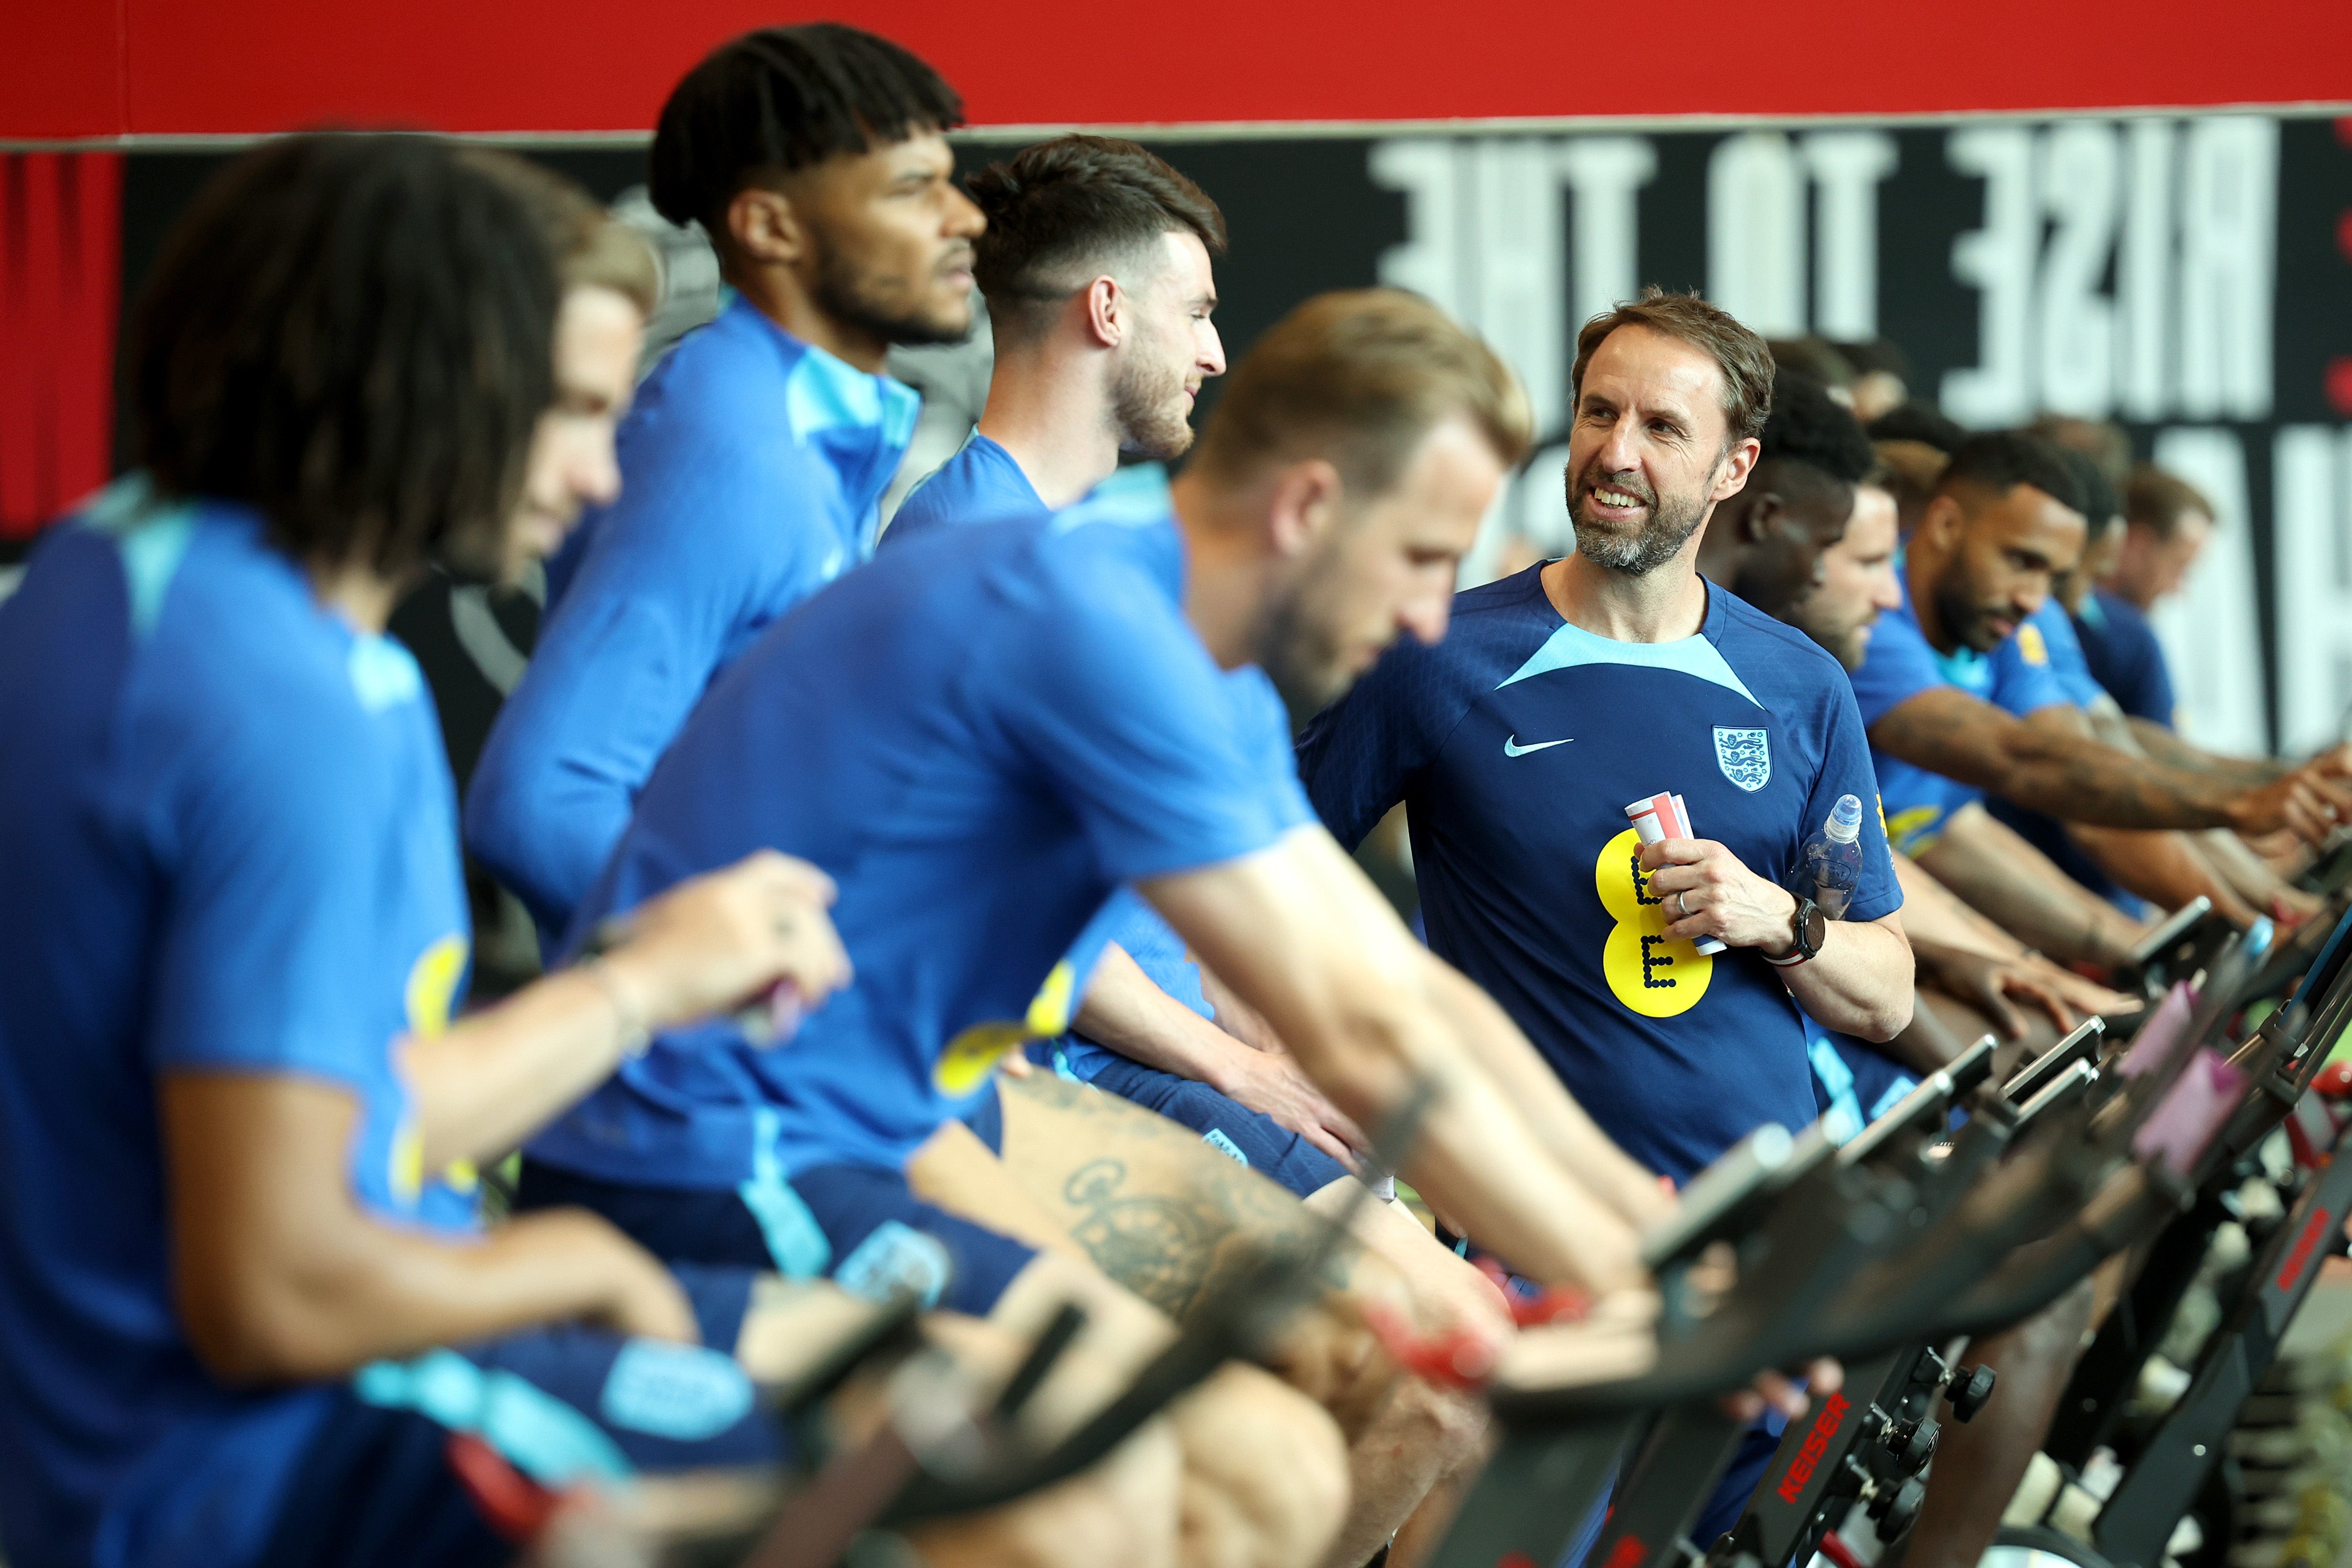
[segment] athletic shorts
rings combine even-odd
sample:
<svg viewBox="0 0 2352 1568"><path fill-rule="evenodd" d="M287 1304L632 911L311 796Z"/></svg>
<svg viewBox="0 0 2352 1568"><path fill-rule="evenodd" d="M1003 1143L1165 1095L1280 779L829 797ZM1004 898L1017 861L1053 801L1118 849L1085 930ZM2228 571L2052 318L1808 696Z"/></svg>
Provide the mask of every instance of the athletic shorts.
<svg viewBox="0 0 2352 1568"><path fill-rule="evenodd" d="M1344 1165L1297 1133L1198 1081L1154 1068L1117 1055L1109 1055L1091 1081L1093 1087L1132 1101L1200 1134L1206 1144L1304 1198L1349 1173Z"/></svg>
<svg viewBox="0 0 2352 1568"><path fill-rule="evenodd" d="M579 1206L599 1214L659 1258L671 1262L779 1270L793 1278L827 1277L853 1293L879 1300L912 1287L931 1305L974 1316L987 1316L1012 1281L1037 1256L1034 1248L932 1205L913 1194L903 1172L838 1163L803 1170L764 1190L670 1189L610 1183L526 1159L516 1199L518 1210ZM992 1095L969 1122L992 1151L1002 1150L1001 1109Z"/></svg>
<svg viewBox="0 0 2352 1568"><path fill-rule="evenodd" d="M639 1473L781 1464L789 1455L787 1436L730 1357L753 1283L751 1270L687 1268L678 1270L709 1349L634 1339L578 1326L552 1327L364 1369L335 1394L288 1487L259 1568L484 1568L513 1562L518 1549L487 1523L448 1461L452 1435L466 1432L493 1448L516 1470L551 1490Z"/></svg>

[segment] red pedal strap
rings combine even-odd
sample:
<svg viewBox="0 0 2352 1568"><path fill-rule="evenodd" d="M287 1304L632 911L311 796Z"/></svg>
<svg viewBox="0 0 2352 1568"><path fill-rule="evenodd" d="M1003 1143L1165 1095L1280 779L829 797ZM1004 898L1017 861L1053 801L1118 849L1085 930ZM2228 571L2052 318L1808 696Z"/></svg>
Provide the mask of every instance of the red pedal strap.
<svg viewBox="0 0 2352 1568"><path fill-rule="evenodd" d="M473 1434L460 1432L450 1435L446 1448L446 1460L487 1523L504 1539L520 1546L534 1542L561 1502L561 1496L520 1472L489 1444Z"/></svg>

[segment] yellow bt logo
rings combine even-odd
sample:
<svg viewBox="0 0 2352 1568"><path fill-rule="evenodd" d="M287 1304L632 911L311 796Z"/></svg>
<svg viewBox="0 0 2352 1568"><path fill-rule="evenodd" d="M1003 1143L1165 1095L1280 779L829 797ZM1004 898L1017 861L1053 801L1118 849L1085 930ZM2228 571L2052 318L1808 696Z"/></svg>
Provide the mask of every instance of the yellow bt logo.
<svg viewBox="0 0 2352 1568"><path fill-rule="evenodd" d="M2015 634L2018 648L2025 662L2032 666L2046 666L2049 662L2048 647L2040 627L2030 622L2019 626Z"/></svg>
<svg viewBox="0 0 2352 1568"><path fill-rule="evenodd" d="M1610 840L1601 852L1594 868L1595 887L1603 907L1616 922L1604 945L1601 968L1613 995L1633 1011L1653 1018L1678 1016L1697 1004L1710 983L1714 960L1686 941L1667 938L1663 934L1670 921L1663 898L1651 896L1638 860L1641 847L1636 832L1629 827Z"/></svg>
<svg viewBox="0 0 2352 1568"><path fill-rule="evenodd" d="M466 937L453 932L429 944L415 961L404 984L404 1003L408 1035L419 1039L433 1039L446 1031L469 952ZM411 1116L396 1131L391 1153L390 1184L394 1196L404 1204L414 1204L421 1192L425 1176L422 1138ZM478 1178L469 1162L451 1168L452 1184L467 1191Z"/></svg>
<svg viewBox="0 0 2352 1568"><path fill-rule="evenodd" d="M974 1093L1003 1058L1031 1039L1056 1037L1068 1028L1075 992L1075 970L1066 959L1058 963L1031 1003L1024 1019L989 1021L961 1031L947 1046L934 1068L934 1086L943 1095L960 1098Z"/></svg>

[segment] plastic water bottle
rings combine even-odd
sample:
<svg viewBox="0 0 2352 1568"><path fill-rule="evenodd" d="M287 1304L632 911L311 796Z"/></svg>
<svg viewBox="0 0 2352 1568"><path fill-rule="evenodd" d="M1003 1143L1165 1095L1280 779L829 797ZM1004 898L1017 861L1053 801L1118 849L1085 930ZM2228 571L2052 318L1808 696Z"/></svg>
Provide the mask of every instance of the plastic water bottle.
<svg viewBox="0 0 2352 1568"><path fill-rule="evenodd" d="M1813 885L1812 899L1828 919L1843 919L1860 879L1863 860L1859 841L1863 807L1857 796L1850 794L1840 796L1823 826L1805 843L1803 854Z"/></svg>

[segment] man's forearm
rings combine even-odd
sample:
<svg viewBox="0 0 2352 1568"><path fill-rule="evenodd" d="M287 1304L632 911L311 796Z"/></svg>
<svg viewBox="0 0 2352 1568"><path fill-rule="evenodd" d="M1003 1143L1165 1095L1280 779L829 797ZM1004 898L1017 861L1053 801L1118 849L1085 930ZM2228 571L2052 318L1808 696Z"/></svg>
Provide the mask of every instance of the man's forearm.
<svg viewBox="0 0 2352 1568"><path fill-rule="evenodd" d="M2069 824L2070 836L2109 879L2128 891L2168 910L2179 909L2199 896L2207 897L2222 916L2242 930L2256 915L2214 871L2185 835L2176 832L2149 833Z"/></svg>
<svg viewBox="0 0 2352 1568"><path fill-rule="evenodd" d="M2146 754L2172 767L2203 773L2231 782L2242 789L2272 784L2292 771L2292 764L2277 759L2229 757L2210 752L2192 745L2170 729L2137 717L2126 720L2132 738Z"/></svg>
<svg viewBox="0 0 2352 1568"><path fill-rule="evenodd" d="M2133 757L2055 723L2025 722L1952 688L1921 692L1881 716L1869 731L1874 745L1916 766L2003 795L2021 805L2060 818L2127 828L2198 828L2232 825L2230 808L2242 789L2229 781Z"/></svg>
<svg viewBox="0 0 2352 1568"><path fill-rule="evenodd" d="M2029 843L1990 817L1979 805L1971 805L1952 815L1941 837L1919 856L1922 865L1945 885L2023 943L2065 961L2110 965L2125 961L2138 935L2138 927L2113 907L2072 881Z"/></svg>
<svg viewBox="0 0 2352 1568"><path fill-rule="evenodd" d="M627 1040L614 995L576 968L562 970L527 987L493 1008L466 1018L437 1037L406 1044L400 1061L411 1086L425 1170L437 1172L456 1161L488 1162L512 1150L610 1076Z"/></svg>
<svg viewBox="0 0 2352 1568"><path fill-rule="evenodd" d="M1898 882L1904 894L1903 914L1906 934L1916 952L1929 942L1952 950L2012 959L2024 953L2024 946L1974 910L1908 856L1898 853L1893 857Z"/></svg>
<svg viewBox="0 0 2352 1568"><path fill-rule="evenodd" d="M1150 1067L1229 1091L1228 1055L1249 1048L1159 988L1120 946L1108 944L1094 972L1073 1026L1087 1039Z"/></svg>
<svg viewBox="0 0 2352 1568"><path fill-rule="evenodd" d="M1517 1026L1482 989L1433 955L1425 955L1425 982L1431 1000L1454 1029L1465 1050L1478 1062L1549 1152L1636 1227L1654 1223L1672 1209L1654 1175L1630 1158L1591 1121Z"/></svg>
<svg viewBox="0 0 2352 1568"><path fill-rule="evenodd" d="M1807 1015L1825 1026L1882 1045L1910 1024L1914 989L1914 959L1897 916L1889 915L1885 922L1830 921L1821 952L1811 961L1780 970L1779 973Z"/></svg>

